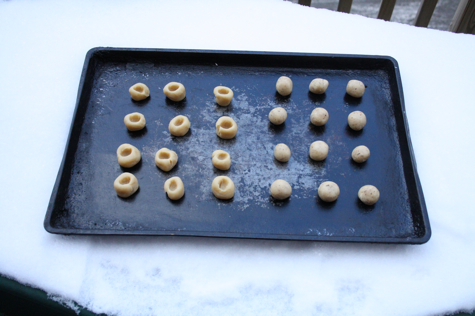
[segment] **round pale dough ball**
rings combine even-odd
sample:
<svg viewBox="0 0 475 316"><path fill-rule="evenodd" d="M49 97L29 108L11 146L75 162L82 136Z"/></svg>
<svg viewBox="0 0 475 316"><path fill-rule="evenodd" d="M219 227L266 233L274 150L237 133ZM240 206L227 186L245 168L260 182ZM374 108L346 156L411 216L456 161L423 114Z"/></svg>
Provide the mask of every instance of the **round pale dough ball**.
<svg viewBox="0 0 475 316"><path fill-rule="evenodd" d="M335 183L331 181L326 181L321 184L318 189L318 194L320 198L321 199L326 202L331 202L335 201L338 197L340 193L340 191L339 186Z"/></svg>
<svg viewBox="0 0 475 316"><path fill-rule="evenodd" d="M292 189L290 185L287 181L281 179L277 179L279 180L274 181L271 186L270 188L270 192L273 197L278 200L283 200L289 198L292 192Z"/></svg>
<svg viewBox="0 0 475 316"><path fill-rule="evenodd" d="M139 150L134 146L126 143L119 146L117 150L117 156L119 165L126 168L130 168L136 165L141 159L141 154Z"/></svg>
<svg viewBox="0 0 475 316"><path fill-rule="evenodd" d="M352 152L351 156L354 161L358 163L362 163L366 161L370 156L370 151L367 146L362 145L361 146L357 146Z"/></svg>
<svg viewBox="0 0 475 316"><path fill-rule="evenodd" d="M164 189L168 197L172 200L177 200L183 197L185 190L184 185L182 181L179 177L173 177L165 181L164 188Z"/></svg>
<svg viewBox="0 0 475 316"><path fill-rule="evenodd" d="M167 98L168 98L173 101L177 102L182 100L186 97L186 93L184 85L180 83L176 82L169 82L163 89L163 91Z"/></svg>
<svg viewBox="0 0 475 316"><path fill-rule="evenodd" d="M366 124L367 121L364 113L360 111L355 111L351 113L350 113L348 117L348 124L350 128L356 131L361 131Z"/></svg>
<svg viewBox="0 0 475 316"><path fill-rule="evenodd" d="M280 107L279 107L272 109L269 113L268 117L269 117L270 122L276 125L280 125L285 122L285 121L287 117L287 112L284 108Z"/></svg>
<svg viewBox="0 0 475 316"><path fill-rule="evenodd" d="M356 98L361 98L363 95L365 91L365 86L362 81L356 80L350 80L347 85L346 92L350 95Z"/></svg>
<svg viewBox="0 0 475 316"><path fill-rule="evenodd" d="M231 163L231 159L230 154L225 151L221 150L217 150L212 153L212 162L214 166L218 169L222 170L226 170L230 169Z"/></svg>
<svg viewBox="0 0 475 316"><path fill-rule="evenodd" d="M276 89L279 94L283 96L287 96L291 94L293 88L293 84L291 79L289 77L285 76L282 76L277 80L276 85Z"/></svg>
<svg viewBox="0 0 475 316"><path fill-rule="evenodd" d="M216 124L216 133L220 138L225 139L230 139L234 138L237 132L237 125L235 121L232 118L227 116L224 116L219 118Z"/></svg>
<svg viewBox="0 0 475 316"><path fill-rule="evenodd" d="M155 156L155 163L157 167L166 172L170 171L177 163L178 159L177 153L167 148L160 148L162 149L158 150Z"/></svg>
<svg viewBox="0 0 475 316"><path fill-rule="evenodd" d="M290 149L286 144L282 143L281 143L277 145L276 146L274 150L274 155L275 159L281 162L286 162L290 159L291 155L291 153Z"/></svg>
<svg viewBox="0 0 475 316"><path fill-rule="evenodd" d="M124 122L126 126L129 131L136 131L140 130L144 128L146 124L146 121L144 115L138 112L134 112L129 114L124 117Z"/></svg>
<svg viewBox="0 0 475 316"><path fill-rule="evenodd" d="M141 83L137 83L135 84L129 88L129 92L133 100L138 101L145 99L148 97L149 97L150 93L149 89L145 84Z"/></svg>
<svg viewBox="0 0 475 316"><path fill-rule="evenodd" d="M139 184L137 179L133 174L126 172L120 175L115 179L114 184L114 188L118 196L123 197L121 198L126 198L134 194L138 189L139 188Z"/></svg>
<svg viewBox="0 0 475 316"><path fill-rule="evenodd" d="M359 198L364 204L368 205L372 205L376 203L379 200L380 194L379 190L374 186L370 185L366 185L362 187L361 187L358 193Z"/></svg>
<svg viewBox="0 0 475 316"><path fill-rule="evenodd" d="M316 141L311 144L309 151L309 154L310 158L316 161L321 161L325 159L326 159L327 155L328 155L329 147L324 141Z"/></svg>
<svg viewBox="0 0 475 316"><path fill-rule="evenodd" d="M327 80L320 78L315 78L317 79L313 79L310 84L309 87L310 92L311 92L315 94L321 94L325 93L329 85L329 83Z"/></svg>
<svg viewBox="0 0 475 316"><path fill-rule="evenodd" d="M235 187L233 182L229 177L223 176L218 176L213 180L212 185L212 191L216 198L221 199L231 199L234 195L235 191Z"/></svg>
<svg viewBox="0 0 475 316"><path fill-rule="evenodd" d="M316 126L322 126L324 125L328 122L329 116L328 112L324 108L318 107L312 111L310 118L312 124Z"/></svg>
<svg viewBox="0 0 475 316"><path fill-rule="evenodd" d="M183 136L188 132L190 127L190 123L189 119L185 116L181 115L178 115L171 120L169 124L169 130L172 135L177 136Z"/></svg>
<svg viewBox="0 0 475 316"><path fill-rule="evenodd" d="M218 86L214 89L213 93L214 92L216 98L216 102L221 106L228 106L230 103L233 97L233 92L230 88L222 86Z"/></svg>

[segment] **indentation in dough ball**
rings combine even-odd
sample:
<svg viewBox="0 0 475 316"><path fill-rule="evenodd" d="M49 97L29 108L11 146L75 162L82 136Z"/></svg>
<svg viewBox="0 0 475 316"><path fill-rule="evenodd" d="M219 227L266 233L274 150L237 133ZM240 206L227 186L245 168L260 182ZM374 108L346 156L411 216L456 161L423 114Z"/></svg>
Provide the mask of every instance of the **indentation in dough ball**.
<svg viewBox="0 0 475 316"><path fill-rule="evenodd" d="M281 162L286 162L290 159L291 155L291 153L290 149L286 144L283 143L277 144L274 150L274 158Z"/></svg>
<svg viewBox="0 0 475 316"><path fill-rule="evenodd" d="M223 176L218 176L213 180L212 185L212 191L216 198L221 199L231 199L234 195L235 191L235 187L233 182L229 177Z"/></svg>
<svg viewBox="0 0 475 316"><path fill-rule="evenodd" d="M340 193L340 190L338 185L334 182L330 181L326 181L321 184L318 189L318 194L320 198L321 199L326 202L331 202L335 201L338 197Z"/></svg>
<svg viewBox="0 0 475 316"><path fill-rule="evenodd" d="M352 152L351 156L354 161L358 163L362 163L366 161L370 156L370 151L367 146L362 145L361 146L357 146Z"/></svg>
<svg viewBox="0 0 475 316"><path fill-rule="evenodd" d="M232 118L227 116L222 116L224 117L219 118L216 124L216 133L220 138L225 139L232 139L236 134L238 129L236 123Z"/></svg>
<svg viewBox="0 0 475 316"><path fill-rule="evenodd" d="M170 170L177 164L178 158L177 153L167 148L162 148L157 151L157 152L155 156L155 163L157 167L166 172Z"/></svg>
<svg viewBox="0 0 475 316"><path fill-rule="evenodd" d="M319 78L315 78L317 79L313 79L310 84L309 87L310 92L314 93L315 94L321 94L325 93L329 85L329 82L325 79Z"/></svg>
<svg viewBox="0 0 475 316"><path fill-rule="evenodd" d="M366 185L362 187L361 187L358 193L359 198L364 204L368 205L372 205L376 203L379 200L380 194L379 190L374 186L370 185Z"/></svg>
<svg viewBox="0 0 475 316"><path fill-rule="evenodd" d="M149 89L145 84L141 83L137 83L135 84L129 88L129 92L133 100L138 101L145 99L148 97L149 97L150 93Z"/></svg>
<svg viewBox="0 0 475 316"><path fill-rule="evenodd" d="M134 146L130 144L123 144L118 147L117 152L117 156L119 165L123 167L128 168L135 166L141 159L141 154L139 150Z"/></svg>
<svg viewBox="0 0 475 316"><path fill-rule="evenodd" d="M177 200L183 197L185 190L184 185L182 181L179 177L173 177L165 181L164 188L164 189L168 197L172 200Z"/></svg>
<svg viewBox="0 0 475 316"><path fill-rule="evenodd" d="M270 189L270 192L273 197L278 200L283 200L289 198L292 192L292 189L290 185L287 181L280 179L278 179L273 182Z"/></svg>
<svg viewBox="0 0 475 316"><path fill-rule="evenodd" d="M279 107L272 109L269 113L268 117L269 117L270 122L276 125L280 125L285 122L285 121L287 117L287 112L284 108L280 107Z"/></svg>
<svg viewBox="0 0 475 316"><path fill-rule="evenodd" d="M214 89L213 93L214 92L216 98L216 102L221 106L228 106L230 103L233 97L233 92L230 88L222 86L218 86Z"/></svg>
<svg viewBox="0 0 475 316"><path fill-rule="evenodd" d="M118 196L125 198L129 197L137 191L139 186L137 178L132 174L127 172L120 174L115 180L114 183L114 188Z"/></svg>
<svg viewBox="0 0 475 316"><path fill-rule="evenodd" d="M137 131L142 129L145 127L146 123L144 115L138 112L134 112L129 114L124 117L124 122L126 126L129 131Z"/></svg>
<svg viewBox="0 0 475 316"><path fill-rule="evenodd" d="M190 123L189 119L185 116L181 115L178 115L171 120L169 124L169 130L172 135L177 136L183 136L188 132L190 127Z"/></svg>
<svg viewBox="0 0 475 316"><path fill-rule="evenodd" d="M321 161L325 159L326 159L327 155L328 155L329 147L324 141L316 141L311 144L309 151L309 154L310 158L316 161Z"/></svg>
<svg viewBox="0 0 475 316"><path fill-rule="evenodd" d="M356 131L362 130L366 123L367 122L366 117L364 113L360 111L355 111L351 113L350 113L348 117L348 124L350 128Z"/></svg>
<svg viewBox="0 0 475 316"><path fill-rule="evenodd" d="M230 154L225 151L221 150L217 150L212 153L212 162L214 166L218 169L223 170L227 170L230 168L231 164L231 159Z"/></svg>
<svg viewBox="0 0 475 316"><path fill-rule="evenodd" d="M312 112L310 118L312 124L316 126L321 126L325 125L328 121L329 117L329 115L328 111L323 108L319 107L316 107Z"/></svg>
<svg viewBox="0 0 475 316"><path fill-rule="evenodd" d="M176 82L169 82L163 89L163 91L167 98L168 98L173 101L177 102L182 100L186 97L186 93L184 85L180 83Z"/></svg>
<svg viewBox="0 0 475 316"><path fill-rule="evenodd" d="M282 76L277 80L276 85L276 89L279 94L283 96L287 96L291 94L293 88L293 84L291 79L289 77L285 76Z"/></svg>
<svg viewBox="0 0 475 316"><path fill-rule="evenodd" d="M357 98L361 98L363 95L365 91L365 87L364 83L358 80L350 80L347 85L346 91L349 95L354 97Z"/></svg>

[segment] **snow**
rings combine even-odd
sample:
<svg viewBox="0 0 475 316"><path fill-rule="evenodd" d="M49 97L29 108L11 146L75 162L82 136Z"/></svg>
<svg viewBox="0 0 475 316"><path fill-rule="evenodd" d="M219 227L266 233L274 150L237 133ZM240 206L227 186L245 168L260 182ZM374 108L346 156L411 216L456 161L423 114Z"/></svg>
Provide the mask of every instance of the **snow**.
<svg viewBox="0 0 475 316"><path fill-rule="evenodd" d="M180 7L173 1L126 0L108 1L13 0L0 2L0 105L0 143L3 153L0 157L3 179L0 185L0 274L44 290L53 298L71 306L74 302L95 312L119 315L430 315L475 309L475 211L470 198L474 188L475 167L472 161L475 108L473 102L475 36L426 29L307 7L279 0L244 1L182 1ZM424 246L190 238L62 236L48 234L43 227L43 220L66 143L85 54L90 48L98 46L238 50L387 55L394 57L399 63L413 145L432 227L432 238Z"/></svg>

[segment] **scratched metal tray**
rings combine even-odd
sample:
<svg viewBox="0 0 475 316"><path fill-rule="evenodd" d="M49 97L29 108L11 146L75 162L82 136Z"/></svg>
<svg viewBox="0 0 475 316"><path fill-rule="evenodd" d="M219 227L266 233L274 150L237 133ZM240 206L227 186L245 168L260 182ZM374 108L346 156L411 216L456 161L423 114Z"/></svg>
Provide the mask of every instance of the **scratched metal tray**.
<svg viewBox="0 0 475 316"><path fill-rule="evenodd" d="M88 51L80 83L76 108L67 145L43 225L48 232L64 234L167 235L359 242L405 243L418 244L426 242L431 234L427 212L417 172L405 115L402 86L397 63L392 57L373 56L253 52L96 48ZM140 184L139 192L127 199L118 198L113 187L113 180L125 170L136 175ZM131 143L142 152L142 161L130 170L122 168L117 164L116 149L121 143ZM234 181L237 191L230 201L216 200L211 191L211 182L217 175L227 175ZM233 117L239 126L237 137L231 140L221 140L215 134L215 121L224 114ZM154 154L164 146L178 152L179 164L167 174L154 165ZM177 202L169 200L163 190L164 181L171 176L179 176L185 184L185 196ZM322 202L317 195L318 184L327 180L335 181L342 190L338 200L332 203ZM191 123L190 132L183 137L172 137L168 131L169 120L179 114L189 116ZM294 189L290 198L282 202L274 201L269 192L270 184L277 179L286 179ZM381 199L373 206L366 206L357 199L358 188L367 184L375 185L381 191ZM176 103L165 98L162 89L170 81L182 82L186 87L187 95L184 101ZM144 113L148 124L141 132L128 132L123 123L123 116L134 111ZM330 145L329 155L324 162L315 162L307 157L311 142L322 139ZM230 171L219 171L212 166L211 153L217 149L227 150L233 157ZM234 99L229 107L216 106L212 89L219 85L229 86L234 92ZM347 127L347 115L354 110L364 111L369 121L361 132L354 132ZM150 88L151 97L137 103L130 98L128 88L137 82L143 82ZM290 97L284 98L276 94L275 83L280 75L290 76L295 86ZM368 88L361 99L355 99L345 94L346 83L351 79L362 80ZM310 112L318 106L328 109L330 120L324 127L315 127L309 123ZM267 117L270 110L278 105L287 109L288 117L284 125L277 127L270 124ZM319 97L308 92L309 81L317 77L326 78L330 83L327 92ZM288 144L292 152L291 160L284 164L273 159L273 147L280 142ZM365 164L355 164L350 157L353 148L363 144L371 149L371 157Z"/></svg>

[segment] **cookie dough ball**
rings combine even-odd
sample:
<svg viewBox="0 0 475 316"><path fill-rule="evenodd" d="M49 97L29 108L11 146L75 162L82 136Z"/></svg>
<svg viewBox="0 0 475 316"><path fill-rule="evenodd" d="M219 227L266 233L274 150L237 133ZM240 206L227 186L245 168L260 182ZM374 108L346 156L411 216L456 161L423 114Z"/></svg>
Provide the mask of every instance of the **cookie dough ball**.
<svg viewBox="0 0 475 316"><path fill-rule="evenodd" d="M329 148L329 146L323 141L316 141L311 144L309 151L309 155L312 160L319 161L325 160L328 154Z"/></svg>
<svg viewBox="0 0 475 316"><path fill-rule="evenodd" d="M324 108L318 107L312 111L310 118L311 123L316 126L322 126L326 124L328 122L329 116L328 112Z"/></svg>
<svg viewBox="0 0 475 316"><path fill-rule="evenodd" d="M357 146L352 152L351 156L354 161L358 163L362 163L366 161L370 156L370 151L367 146L362 145L361 146Z"/></svg>
<svg viewBox="0 0 475 316"><path fill-rule="evenodd" d="M276 89L279 94L283 96L287 96L291 94L293 88L293 84L291 79L289 77L285 76L282 76L277 80L276 85Z"/></svg>
<svg viewBox="0 0 475 316"><path fill-rule="evenodd" d="M362 187L361 187L358 193L359 198L364 204L368 205L372 205L376 203L379 200L380 194L379 190L374 186L370 185L366 185Z"/></svg>
<svg viewBox="0 0 475 316"><path fill-rule="evenodd" d="M329 85L329 83L327 80L319 78L315 78L317 79L312 80L309 86L310 93L311 92L315 94L321 94L325 93Z"/></svg>
<svg viewBox="0 0 475 316"><path fill-rule="evenodd" d="M177 163L178 159L176 152L166 148L160 148L162 149L158 150L155 156L155 163L157 167L166 172L170 171Z"/></svg>
<svg viewBox="0 0 475 316"><path fill-rule="evenodd" d="M129 131L136 131L141 130L145 127L146 123L146 121L144 115L138 112L134 112L129 114L124 117L124 122L126 126Z"/></svg>
<svg viewBox="0 0 475 316"><path fill-rule="evenodd" d="M220 138L225 139L230 139L234 138L238 130L236 122L230 117L226 116L224 116L219 118L216 124L216 133Z"/></svg>
<svg viewBox="0 0 475 316"><path fill-rule="evenodd" d="M321 200L325 201L326 202L331 202L335 201L338 197L340 193L340 191L339 186L335 183L331 181L326 181L321 184L318 189L318 194Z"/></svg>
<svg viewBox="0 0 475 316"><path fill-rule="evenodd" d="M354 97L357 98L361 98L363 95L365 91L365 86L362 81L356 80L350 80L347 85L346 91L349 95Z"/></svg>
<svg viewBox="0 0 475 316"><path fill-rule="evenodd" d="M188 132L190 127L190 123L189 119L185 116L181 115L178 115L171 120L169 124L169 130L172 135L177 136L183 136Z"/></svg>
<svg viewBox="0 0 475 316"><path fill-rule="evenodd" d="M280 125L285 122L285 121L287 117L287 112L284 108L280 107L277 107L270 111L269 115L268 115L270 122L276 125Z"/></svg>
<svg viewBox="0 0 475 316"><path fill-rule="evenodd" d="M183 197L185 190L184 185L182 181L179 177L173 177L165 181L164 188L164 189L168 197L172 200L177 200Z"/></svg>
<svg viewBox="0 0 475 316"><path fill-rule="evenodd" d="M125 143L125 144L120 145L117 150L117 156L119 165L126 168L130 168L136 165L141 159L141 154L139 150L134 146L130 144Z"/></svg>
<svg viewBox="0 0 475 316"><path fill-rule="evenodd" d="M186 93L184 85L180 83L176 82L169 82L163 89L163 91L167 98L168 98L173 101L177 102L182 100L186 97Z"/></svg>
<svg viewBox="0 0 475 316"><path fill-rule="evenodd" d="M146 99L150 95L150 91L148 87L145 84L141 83L137 83L135 84L129 88L129 92L133 100L138 101Z"/></svg>
<svg viewBox="0 0 475 316"><path fill-rule="evenodd" d="M279 180L274 181L271 186L270 188L270 192L273 197L278 200L283 200L289 198L292 192L292 189L290 185L287 181L281 179L277 179Z"/></svg>
<svg viewBox="0 0 475 316"><path fill-rule="evenodd" d="M114 184L114 188L118 196L123 197L121 198L126 198L134 194L138 189L139 188L139 184L137 179L133 174L126 172L120 175L115 179Z"/></svg>
<svg viewBox="0 0 475 316"><path fill-rule="evenodd" d="M213 93L214 92L216 98L216 102L221 106L228 106L230 103L233 97L233 92L230 88L222 86L218 86L214 89Z"/></svg>
<svg viewBox="0 0 475 316"><path fill-rule="evenodd" d="M276 146L274 150L274 155L275 159L281 162L286 162L290 159L291 155L291 153L290 149L286 144L282 143L281 143L277 145Z"/></svg>
<svg viewBox="0 0 475 316"><path fill-rule="evenodd" d="M367 121L364 113L360 111L355 111L351 113L350 113L348 117L348 124L350 128L356 131L361 131L366 124Z"/></svg>
<svg viewBox="0 0 475 316"><path fill-rule="evenodd" d="M212 191L216 198L221 199L231 199L234 195L235 191L235 187L233 182L229 177L223 176L218 176L213 180L212 185Z"/></svg>
<svg viewBox="0 0 475 316"><path fill-rule="evenodd" d="M218 169L223 170L227 170L230 168L231 164L231 159L230 154L225 151L221 150L217 150L212 153L212 162L214 166Z"/></svg>

